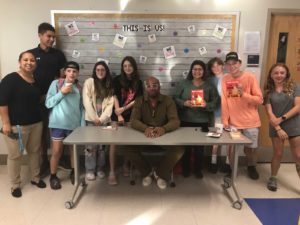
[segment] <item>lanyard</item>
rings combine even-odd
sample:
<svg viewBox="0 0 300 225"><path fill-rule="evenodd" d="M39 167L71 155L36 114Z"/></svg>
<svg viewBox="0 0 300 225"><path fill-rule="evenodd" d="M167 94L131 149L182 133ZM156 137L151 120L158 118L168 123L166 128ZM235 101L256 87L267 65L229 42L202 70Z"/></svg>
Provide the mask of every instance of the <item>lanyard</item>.
<svg viewBox="0 0 300 225"><path fill-rule="evenodd" d="M19 148L20 153L23 154L24 150L24 147L22 139L22 132L21 127L20 125L16 125L17 130L18 134L18 138Z"/></svg>

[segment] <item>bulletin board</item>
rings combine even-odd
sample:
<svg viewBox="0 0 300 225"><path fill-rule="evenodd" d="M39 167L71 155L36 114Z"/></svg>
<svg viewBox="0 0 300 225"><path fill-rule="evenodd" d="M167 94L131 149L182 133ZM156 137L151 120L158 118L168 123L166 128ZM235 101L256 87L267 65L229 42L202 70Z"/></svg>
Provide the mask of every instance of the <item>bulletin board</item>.
<svg viewBox="0 0 300 225"><path fill-rule="evenodd" d="M175 14L149 13L127 13L92 11L52 11L52 20L56 29L56 33L57 37L56 42L57 47L63 51L68 60L72 60L78 62L81 68L79 80L83 81L91 76L93 67L96 62L103 59L107 62L113 76L120 74L120 64L123 58L128 55L132 56L136 59L141 79L144 80L147 76L152 75L156 77L160 80L162 93L172 95L177 82L185 78L189 70L190 65L194 60L199 59L206 62L213 57L219 57L224 59L226 54L232 50L236 50L237 44L237 32L239 17L239 13L203 14L185 14L181 13Z"/></svg>

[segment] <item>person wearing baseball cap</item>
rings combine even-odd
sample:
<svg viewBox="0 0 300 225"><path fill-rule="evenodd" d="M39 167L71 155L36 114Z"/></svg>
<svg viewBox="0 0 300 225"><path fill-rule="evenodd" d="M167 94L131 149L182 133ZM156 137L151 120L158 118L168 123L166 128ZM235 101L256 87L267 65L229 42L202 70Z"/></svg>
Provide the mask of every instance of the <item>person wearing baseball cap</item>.
<svg viewBox="0 0 300 225"><path fill-rule="evenodd" d="M222 80L221 115L224 128L236 128L241 131L241 133L251 140L253 140L251 144L245 146L244 150L247 160L248 167L247 169L249 177L254 180L258 180L259 175L256 169L256 150L258 146L258 140L259 128L261 124L260 118L258 112L258 106L263 103L262 93L255 75L250 72L241 70L241 64L242 62L239 58L237 52L229 52L226 56L225 61L228 73ZM232 151L229 151L229 158L232 158Z"/></svg>
<svg viewBox="0 0 300 225"><path fill-rule="evenodd" d="M61 156L63 149L63 140L77 127L85 125L84 115L82 103L81 91L81 87L78 82L77 78L79 74L79 67L78 62L70 61L65 64L63 71L65 76L66 77L55 80L52 82L48 91L45 104L48 109L51 109L49 119L49 127L51 131L52 147L52 155L50 161L50 185L53 190L61 189L60 179L56 175L59 160ZM70 177L72 184L74 181L74 171L73 167L72 156L71 157L71 165L72 169Z"/></svg>

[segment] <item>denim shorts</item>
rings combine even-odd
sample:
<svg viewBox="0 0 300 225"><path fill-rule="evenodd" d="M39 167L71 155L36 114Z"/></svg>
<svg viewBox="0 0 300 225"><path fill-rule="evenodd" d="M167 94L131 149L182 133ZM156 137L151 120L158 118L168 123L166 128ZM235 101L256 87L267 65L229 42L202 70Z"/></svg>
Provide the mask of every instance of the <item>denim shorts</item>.
<svg viewBox="0 0 300 225"><path fill-rule="evenodd" d="M72 133L72 130L61 129L57 128L51 128L51 139L54 140L62 140L68 136L68 135Z"/></svg>

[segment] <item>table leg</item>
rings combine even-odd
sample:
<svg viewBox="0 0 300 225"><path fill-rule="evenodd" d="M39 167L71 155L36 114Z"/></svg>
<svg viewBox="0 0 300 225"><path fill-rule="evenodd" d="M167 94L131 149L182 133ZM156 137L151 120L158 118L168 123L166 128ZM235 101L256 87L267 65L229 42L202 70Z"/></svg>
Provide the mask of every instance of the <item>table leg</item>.
<svg viewBox="0 0 300 225"><path fill-rule="evenodd" d="M84 179L80 180L80 175L79 160L77 148L77 145L73 145L73 149L74 165L74 185L75 187L71 200L65 202L65 206L67 209L71 209L74 207L75 203L75 197L76 197L79 186L85 187L86 185L86 183Z"/></svg>

